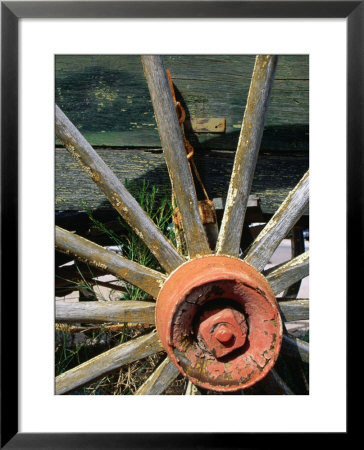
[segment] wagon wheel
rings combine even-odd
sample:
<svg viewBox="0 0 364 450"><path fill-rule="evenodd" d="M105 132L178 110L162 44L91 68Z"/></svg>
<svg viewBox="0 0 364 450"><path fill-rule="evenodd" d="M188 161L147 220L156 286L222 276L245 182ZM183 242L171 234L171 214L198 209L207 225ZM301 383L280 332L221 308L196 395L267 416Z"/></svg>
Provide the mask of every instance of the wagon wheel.
<svg viewBox="0 0 364 450"><path fill-rule="evenodd" d="M200 215L194 186L168 81L161 56L143 56L142 61L151 96L165 158L182 221L188 253L188 258L181 255L159 230L128 191L60 109L56 105L56 134L58 138L158 260L165 273L142 266L96 244L56 226L56 249L90 265L106 271L138 287L153 297L157 302L126 301L65 303L57 301L56 320L70 322L119 322L149 323L157 325L153 331L115 347L58 376L56 380L56 394L65 394L122 366L164 350L168 355L135 394L161 394L181 372L188 380L187 393L193 393L196 386L216 392L240 392L252 386L262 386L265 393L294 394L273 367L280 352L308 363L308 344L287 334L275 296L308 275L308 252L267 271L263 270L274 251L299 219L308 205L308 171L302 178L242 257L238 257L244 218L263 131L265 117L277 60L276 56L258 55L256 59L237 149L222 223L214 252L210 249Z"/></svg>

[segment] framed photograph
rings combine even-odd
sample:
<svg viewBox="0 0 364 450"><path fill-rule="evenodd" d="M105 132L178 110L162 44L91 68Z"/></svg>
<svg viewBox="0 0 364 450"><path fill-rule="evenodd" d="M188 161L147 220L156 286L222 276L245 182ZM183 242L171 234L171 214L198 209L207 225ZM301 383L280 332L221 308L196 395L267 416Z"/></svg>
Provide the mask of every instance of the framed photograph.
<svg viewBox="0 0 364 450"><path fill-rule="evenodd" d="M362 180L362 104L363 6L361 2L2 2L2 306L1 437L4 448L103 448L107 439L109 448L143 448L147 446L186 448L237 447L244 437L269 437L269 433L337 432L347 436L347 329L346 303L358 269L348 257L354 244L362 250ZM312 255L310 262L310 357L307 330L295 336L284 333L288 318L308 319L308 290L299 296L297 283L308 275L308 247ZM283 238L292 252L284 263L271 257ZM107 199L126 222L118 220L107 206ZM310 169L310 219L308 223L308 165ZM173 179L173 191L164 192L169 173ZM132 230L144 241L151 254L142 249ZM293 420L288 408L298 412L305 420ZM250 413L241 423L242 401ZM340 320L340 337L332 346L330 336L337 334ZM277 356L288 353L289 367ZM106 197L98 195L89 177ZM194 178L197 190L188 192ZM163 153L169 170L162 168ZM197 308L191 297L202 300Z"/></svg>

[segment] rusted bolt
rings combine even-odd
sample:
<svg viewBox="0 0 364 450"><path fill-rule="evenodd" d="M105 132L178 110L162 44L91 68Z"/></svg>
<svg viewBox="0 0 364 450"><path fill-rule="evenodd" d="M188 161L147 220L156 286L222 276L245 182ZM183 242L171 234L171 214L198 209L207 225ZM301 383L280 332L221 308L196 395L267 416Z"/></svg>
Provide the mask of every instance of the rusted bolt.
<svg viewBox="0 0 364 450"><path fill-rule="evenodd" d="M243 346L245 342L248 329L246 323L244 315L239 311L229 308L224 308L224 309L214 313L205 319L203 315L198 330L198 337L203 339L206 349L213 354L216 358L220 358Z"/></svg>
<svg viewBox="0 0 364 450"><path fill-rule="evenodd" d="M274 294L267 280L254 268L240 259L225 256L211 255L191 260L183 264L168 277L159 294L156 305L156 323L159 337L170 358L178 368L182 374L201 387L221 392L231 392L249 387L260 381L274 365L281 347L283 329L278 307Z"/></svg>
<svg viewBox="0 0 364 450"><path fill-rule="evenodd" d="M214 331L214 335L215 337L218 341L226 346L232 343L235 339L235 337L233 333L229 329L226 325L222 324L223 325L218 326L216 330Z"/></svg>

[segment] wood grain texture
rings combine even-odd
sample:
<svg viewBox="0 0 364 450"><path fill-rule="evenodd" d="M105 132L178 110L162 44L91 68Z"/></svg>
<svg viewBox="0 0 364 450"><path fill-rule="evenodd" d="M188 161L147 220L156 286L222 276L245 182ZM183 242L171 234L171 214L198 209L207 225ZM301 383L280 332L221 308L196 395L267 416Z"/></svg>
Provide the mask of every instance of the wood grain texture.
<svg viewBox="0 0 364 450"><path fill-rule="evenodd" d="M102 323L112 322L111 323L130 323L155 324L155 303L140 301L98 301L71 303L63 301L56 301L56 322L63 322ZM309 299L283 299L279 298L278 301L280 309L283 314L285 321L309 320Z"/></svg>
<svg viewBox="0 0 364 450"><path fill-rule="evenodd" d="M96 267L125 280L141 289L156 298L166 278L164 275L156 271L129 260L86 239L72 233L57 226L55 238L57 250L88 264Z"/></svg>
<svg viewBox="0 0 364 450"><path fill-rule="evenodd" d="M281 350L285 355L290 357L296 359L300 360L306 363L309 363L309 344L301 339L293 337L294 336L289 336L285 334L283 337Z"/></svg>
<svg viewBox="0 0 364 450"><path fill-rule="evenodd" d="M190 381L188 381L185 393L185 395L202 395L202 394L199 388Z"/></svg>
<svg viewBox="0 0 364 450"><path fill-rule="evenodd" d="M56 322L64 322L99 323L129 323L154 324L155 320L155 303L151 302L135 301L96 301L72 303L63 301L56 301Z"/></svg>
<svg viewBox="0 0 364 450"><path fill-rule="evenodd" d="M275 295L277 295L293 284L309 275L309 251L306 252L287 262L288 263L280 264L277 269L270 270L266 277L272 288ZM265 274L263 271L263 275Z"/></svg>
<svg viewBox="0 0 364 450"><path fill-rule="evenodd" d="M309 171L307 171L295 188L290 192L285 200L255 240L244 258L245 261L253 266L258 270L263 270L275 250L301 216L307 207L309 200Z"/></svg>
<svg viewBox="0 0 364 450"><path fill-rule="evenodd" d="M298 157L261 155L257 163L252 186L252 192L259 197L262 210L265 214L274 214L290 192L308 169L308 158L302 156ZM93 210L112 210L110 203L67 151L62 148L57 148L55 152L56 165L56 210L84 210L83 201ZM157 187L161 193L165 191L167 196L171 195L169 178L167 168L161 151L148 149L137 151L129 149L98 149L98 153L121 181L127 179L137 184L146 179L152 185ZM230 152L212 151L206 154L197 154L194 158L205 186L211 198L221 197L226 198L232 170L234 153Z"/></svg>
<svg viewBox="0 0 364 450"><path fill-rule="evenodd" d="M56 101L76 125L92 145L125 146L161 146L148 90L139 56L133 55L56 55ZM190 119L222 117L226 118L226 133L218 137L212 134L195 134L201 148L236 149L242 120L242 109L246 103L254 62L254 55L164 55L165 68L170 69L174 83L182 95ZM272 151L285 151L308 150L309 98L309 55L280 55L262 142L262 149Z"/></svg>
<svg viewBox="0 0 364 450"><path fill-rule="evenodd" d="M256 59L243 120L230 183L223 217L216 247L216 254L224 254L237 257L239 253L241 237L247 204L253 179L264 127L265 118L277 62L277 57L268 55L258 55Z"/></svg>
<svg viewBox="0 0 364 450"><path fill-rule="evenodd" d="M134 395L158 395L162 394L175 379L176 379L180 372L172 361L167 357L157 368L147 380L143 384L137 391Z"/></svg>
<svg viewBox="0 0 364 450"><path fill-rule="evenodd" d="M305 252L305 241L303 233L303 228L294 226L291 232L291 259ZM284 297L297 298L301 285L301 280L286 289L283 295Z"/></svg>
<svg viewBox="0 0 364 450"><path fill-rule="evenodd" d="M309 320L309 299L294 299L296 300L289 299L289 300L278 298L278 302L284 321L288 322L290 321L305 320Z"/></svg>
<svg viewBox="0 0 364 450"><path fill-rule="evenodd" d="M195 188L190 169L173 100L162 57L149 55L141 58L151 97L164 155L167 165L172 187L182 219L184 234L189 255L192 258L200 255L209 254L210 250L206 235L199 212L197 198Z"/></svg>
<svg viewBox="0 0 364 450"><path fill-rule="evenodd" d="M168 271L172 271L181 264L184 260L172 245L165 237L111 170L60 109L56 105L56 135L66 148L109 201L112 205L133 229L136 233L145 243L161 264Z"/></svg>
<svg viewBox="0 0 364 450"><path fill-rule="evenodd" d="M122 366L163 350L162 346L155 331L151 333L127 342L111 349L60 375L56 379L55 386L56 394L63 394L80 387L87 383L112 371Z"/></svg>

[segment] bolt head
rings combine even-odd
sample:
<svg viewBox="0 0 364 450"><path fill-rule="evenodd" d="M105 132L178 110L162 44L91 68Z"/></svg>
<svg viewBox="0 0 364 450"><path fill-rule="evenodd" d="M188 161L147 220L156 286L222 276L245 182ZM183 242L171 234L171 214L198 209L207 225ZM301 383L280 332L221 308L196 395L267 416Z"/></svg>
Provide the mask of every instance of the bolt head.
<svg viewBox="0 0 364 450"><path fill-rule="evenodd" d="M214 334L215 337L221 344L226 345L235 340L235 337L232 331L225 324L221 324L215 329Z"/></svg>
<svg viewBox="0 0 364 450"><path fill-rule="evenodd" d="M198 329L198 337L202 339L206 347L216 358L220 358L243 346L246 340L248 329L244 315L240 312L231 308L226 308L214 313L205 319L203 316Z"/></svg>

